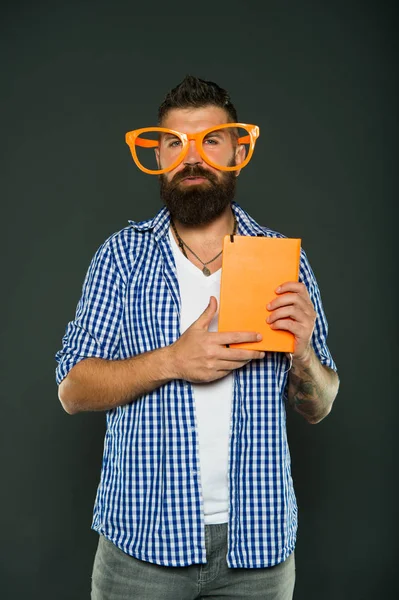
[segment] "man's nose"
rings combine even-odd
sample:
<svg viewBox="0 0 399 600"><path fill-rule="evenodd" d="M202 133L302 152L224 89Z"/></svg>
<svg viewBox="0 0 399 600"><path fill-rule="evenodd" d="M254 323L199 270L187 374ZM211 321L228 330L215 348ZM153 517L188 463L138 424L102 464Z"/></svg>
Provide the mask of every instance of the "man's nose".
<svg viewBox="0 0 399 600"><path fill-rule="evenodd" d="M189 147L186 155L184 159L184 164L191 165L198 164L203 162L203 160L200 154L199 153L194 140L189 141Z"/></svg>

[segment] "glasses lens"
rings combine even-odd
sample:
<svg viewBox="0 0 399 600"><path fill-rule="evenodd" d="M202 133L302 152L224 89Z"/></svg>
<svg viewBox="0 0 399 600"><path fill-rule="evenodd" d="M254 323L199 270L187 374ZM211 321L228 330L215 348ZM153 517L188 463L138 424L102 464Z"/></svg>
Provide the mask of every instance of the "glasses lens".
<svg viewBox="0 0 399 600"><path fill-rule="evenodd" d="M138 160L144 168L155 171L167 168L177 160L182 151L182 144L180 138L172 134L155 130L151 130L140 134L137 138L135 146ZM157 158L157 154L160 156L161 166L158 166Z"/></svg>
<svg viewBox="0 0 399 600"><path fill-rule="evenodd" d="M217 167L233 166L239 162L242 162L247 155L250 142L249 132L245 129L241 127L230 127L230 126L213 130L205 136L202 142L203 150L209 160ZM236 159L238 153L241 160Z"/></svg>

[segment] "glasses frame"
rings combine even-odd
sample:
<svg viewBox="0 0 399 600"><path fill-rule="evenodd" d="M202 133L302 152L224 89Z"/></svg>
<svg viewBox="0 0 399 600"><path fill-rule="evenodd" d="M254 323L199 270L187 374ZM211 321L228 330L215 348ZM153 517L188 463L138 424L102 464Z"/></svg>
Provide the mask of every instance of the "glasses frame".
<svg viewBox="0 0 399 600"><path fill-rule="evenodd" d="M139 169L148 174L160 175L171 171L177 167L184 159L188 152L190 141L195 141L196 147L200 155L207 164L219 170L226 171L235 171L243 168L248 164L252 157L256 141L260 134L259 127L253 124L239 123L227 123L215 127L215 126L194 134L188 134L167 128L159 127L150 127L138 129L126 133L125 140L130 149L134 161ZM229 127L239 127L247 131L249 135L238 138L237 144L249 144L248 152L243 162L237 165L229 167L220 166L213 163L205 153L202 147L203 139L210 133L217 130L226 128ZM139 138L140 135L150 131L157 131L161 133L170 133L179 138L182 143L182 149L179 156L169 167L158 170L154 170L148 169L141 164L137 155L136 146L148 148L155 148L159 147L159 141Z"/></svg>

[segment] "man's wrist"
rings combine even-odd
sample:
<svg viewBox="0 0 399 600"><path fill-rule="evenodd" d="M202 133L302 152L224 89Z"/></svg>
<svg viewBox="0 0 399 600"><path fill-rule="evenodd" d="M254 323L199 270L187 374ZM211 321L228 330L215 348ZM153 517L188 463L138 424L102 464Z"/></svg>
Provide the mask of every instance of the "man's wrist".
<svg viewBox="0 0 399 600"><path fill-rule="evenodd" d="M169 381L182 378L179 372L179 367L177 363L176 353L175 349L174 344L160 348L160 356L159 354L160 362L159 367L165 379Z"/></svg>
<svg viewBox="0 0 399 600"><path fill-rule="evenodd" d="M297 356L293 355L293 366L294 366L299 369L308 369L310 368L312 363L315 356L315 354L313 348L309 347L301 356Z"/></svg>

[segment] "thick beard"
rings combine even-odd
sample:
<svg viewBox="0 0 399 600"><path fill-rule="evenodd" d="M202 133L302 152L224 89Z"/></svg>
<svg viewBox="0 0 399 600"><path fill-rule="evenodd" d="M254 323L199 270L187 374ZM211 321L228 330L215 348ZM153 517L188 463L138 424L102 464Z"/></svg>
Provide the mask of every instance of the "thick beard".
<svg viewBox="0 0 399 600"><path fill-rule="evenodd" d="M188 226L197 226L210 223L216 218L221 215L234 198L236 187L236 173L232 171L223 172L220 179L215 174L195 164L193 167L187 166L176 174L170 182L164 175L159 175L161 197L170 212L172 219ZM193 186L182 187L178 185L183 178L196 176L207 178L206 182Z"/></svg>

